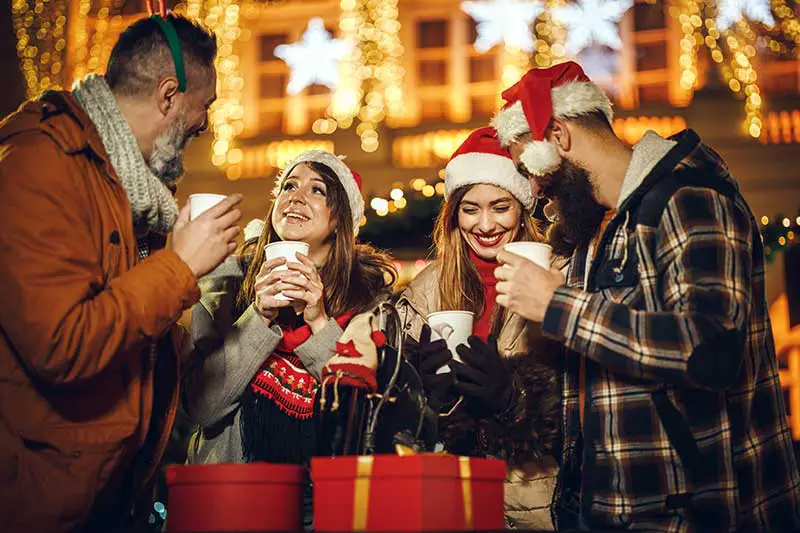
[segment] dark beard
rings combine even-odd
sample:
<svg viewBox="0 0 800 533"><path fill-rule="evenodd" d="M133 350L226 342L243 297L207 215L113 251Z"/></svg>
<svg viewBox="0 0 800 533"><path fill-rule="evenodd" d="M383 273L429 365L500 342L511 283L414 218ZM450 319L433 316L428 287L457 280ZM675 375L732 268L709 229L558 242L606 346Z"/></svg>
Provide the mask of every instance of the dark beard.
<svg viewBox="0 0 800 533"><path fill-rule="evenodd" d="M554 202L557 219L549 229L547 236L555 254L562 256L571 256L575 249L588 246L600 227L607 209L596 201L592 184L589 179L588 171L566 159L562 159L558 170L538 181L543 188L543 194Z"/></svg>

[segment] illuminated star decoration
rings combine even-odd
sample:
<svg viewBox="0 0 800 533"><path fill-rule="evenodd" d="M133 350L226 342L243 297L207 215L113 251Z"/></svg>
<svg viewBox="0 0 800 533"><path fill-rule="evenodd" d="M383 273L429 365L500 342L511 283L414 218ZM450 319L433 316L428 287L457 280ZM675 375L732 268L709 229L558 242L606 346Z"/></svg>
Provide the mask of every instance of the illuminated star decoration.
<svg viewBox="0 0 800 533"><path fill-rule="evenodd" d="M352 44L345 40L332 38L326 29L321 18L315 17L309 21L307 28L300 41L290 44L280 45L275 48L275 56L283 60L291 70L290 79L286 89L288 94L295 94L315 83L325 86L334 91L339 81L339 61L349 54L352 48Z"/></svg>
<svg viewBox="0 0 800 533"><path fill-rule="evenodd" d="M487 0L485 1L465 1L461 3L461 9L472 17L477 24L477 30L478 36L474 44L475 49L481 53L487 52L494 46L502 42L507 46L530 52L534 49L533 33L530 28L534 21L544 10L543 5L537 0L528 1L522 0Z"/></svg>
<svg viewBox="0 0 800 533"><path fill-rule="evenodd" d="M566 45L567 52L574 56L593 43L607 46L615 50L620 50L622 45L617 26L624 14L633 4L633 0L579 0L575 3L551 9L553 18L567 28L568 34Z"/></svg>
<svg viewBox="0 0 800 533"><path fill-rule="evenodd" d="M772 14L769 0L719 0L718 5L717 27L720 31L724 31L728 29L735 23L745 18L755 21L761 22L770 28L776 24Z"/></svg>

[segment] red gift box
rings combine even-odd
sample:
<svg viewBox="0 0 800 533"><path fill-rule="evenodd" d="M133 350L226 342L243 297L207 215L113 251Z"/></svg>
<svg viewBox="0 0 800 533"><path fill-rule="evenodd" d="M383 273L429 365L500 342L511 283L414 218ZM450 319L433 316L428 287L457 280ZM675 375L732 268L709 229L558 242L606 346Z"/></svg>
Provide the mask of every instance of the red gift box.
<svg viewBox="0 0 800 533"><path fill-rule="evenodd" d="M168 498L167 531L172 533L194 531L286 531L302 529L302 497L305 474L303 467L291 465L260 463L243 464L191 465L172 465L167 467L166 476L169 489Z"/></svg>
<svg viewBox="0 0 800 533"><path fill-rule="evenodd" d="M312 476L314 491L314 529L324 531L391 531L504 530L504 514L503 495L506 466L504 461L444 455L429 454L408 456L386 455L312 459Z"/></svg>

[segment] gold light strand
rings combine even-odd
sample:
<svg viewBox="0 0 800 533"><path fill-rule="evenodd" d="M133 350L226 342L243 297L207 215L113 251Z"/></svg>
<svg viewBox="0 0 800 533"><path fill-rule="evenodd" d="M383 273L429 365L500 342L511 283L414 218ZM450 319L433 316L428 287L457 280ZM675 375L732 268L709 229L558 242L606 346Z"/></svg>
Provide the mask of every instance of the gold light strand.
<svg viewBox="0 0 800 533"><path fill-rule="evenodd" d="M542 68L550 67L563 61L566 54L566 50L564 46L566 39L566 28L551 16L551 10L563 4L562 0L548 0L546 3L546 11L539 16L535 25L535 43L534 41L535 53L533 59L536 66ZM504 78L503 82L505 86L506 81ZM517 77L512 83L516 81Z"/></svg>
<svg viewBox="0 0 800 533"><path fill-rule="evenodd" d="M203 0L188 0L186 3L186 16L189 18L198 20L201 18L201 14L203 5Z"/></svg>
<svg viewBox="0 0 800 533"><path fill-rule="evenodd" d="M687 91L693 91L697 84L697 48L703 41L701 30L703 23L699 3L695 0L682 0L678 19L680 23L683 36L680 42L680 54L679 63L681 70L680 86Z"/></svg>
<svg viewBox="0 0 800 533"><path fill-rule="evenodd" d="M205 0L205 25L214 31L218 39L219 45L216 66L218 73L217 93L218 97L210 112L210 121L215 138L212 144L212 164L225 168L228 179L235 180L241 176L243 155L242 151L234 146L235 139L244 129L243 120L244 112L241 102L241 94L244 82L241 72L240 58L235 51L235 44L241 33L239 24L240 16L240 7L235 0ZM195 10L194 6L190 4L188 9Z"/></svg>
<svg viewBox="0 0 800 533"><path fill-rule="evenodd" d="M86 64L86 73L96 73L104 70L106 65L102 61L105 46L106 34L109 27L110 0L98 0L96 4L98 8L93 24L94 26L89 45L89 52Z"/></svg>
<svg viewBox="0 0 800 533"><path fill-rule="evenodd" d="M356 117L359 121L356 131L361 140L361 148L366 152L375 152L379 146L377 125L385 120L391 123L402 117L404 96L402 86L405 72L401 64L403 49L399 36L400 24L398 20L397 0L340 0L340 37L356 44L349 60L342 62L340 69L341 79L340 84L332 98L328 114L343 128L349 128ZM331 133L336 127L331 120L322 119L314 123L313 130L319 133Z"/></svg>
<svg viewBox="0 0 800 533"><path fill-rule="evenodd" d="M751 62L756 53L752 36L747 34L745 22L738 22L736 29L727 32L726 40L731 52L730 66L733 77L729 82L729 86L732 91L745 94L745 104L746 116L744 124L744 129L752 138L760 138L763 123L761 110L762 100L760 89L757 83L758 76Z"/></svg>
<svg viewBox="0 0 800 533"><path fill-rule="evenodd" d="M75 30L74 35L75 39L75 43L70 45L74 59L74 67L71 74L73 81L84 77L87 73L87 61L89 49L89 36L88 19L92 4L91 0L81 0L79 7L76 21L71 21L75 26Z"/></svg>
<svg viewBox="0 0 800 533"><path fill-rule="evenodd" d="M779 25L781 30L785 36L793 41L797 44L800 44L800 22L795 15L794 10L787 4L785 0L771 0L770 4L773 12L779 21Z"/></svg>
<svg viewBox="0 0 800 533"><path fill-rule="evenodd" d="M13 0L12 5L13 24L17 39L17 50L23 75L26 83L26 90L28 97L32 97L45 90L62 88L64 68L64 51L66 47L65 27L66 23L66 0L36 0L32 3L25 0Z"/></svg>

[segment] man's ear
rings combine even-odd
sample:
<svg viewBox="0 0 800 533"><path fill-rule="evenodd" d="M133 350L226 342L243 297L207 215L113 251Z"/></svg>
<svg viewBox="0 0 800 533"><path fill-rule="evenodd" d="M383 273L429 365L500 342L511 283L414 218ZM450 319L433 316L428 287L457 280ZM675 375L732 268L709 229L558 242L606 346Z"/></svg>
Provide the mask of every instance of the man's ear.
<svg viewBox="0 0 800 533"><path fill-rule="evenodd" d="M177 80L173 77L168 77L163 79L162 79L157 88L157 95L158 103L157 103L159 110L164 116L168 115L170 111L178 104L176 99L179 92L179 85Z"/></svg>
<svg viewBox="0 0 800 533"><path fill-rule="evenodd" d="M565 122L557 118L553 118L548 133L548 138L558 146L560 152L568 152L571 148L571 140L570 132Z"/></svg>

